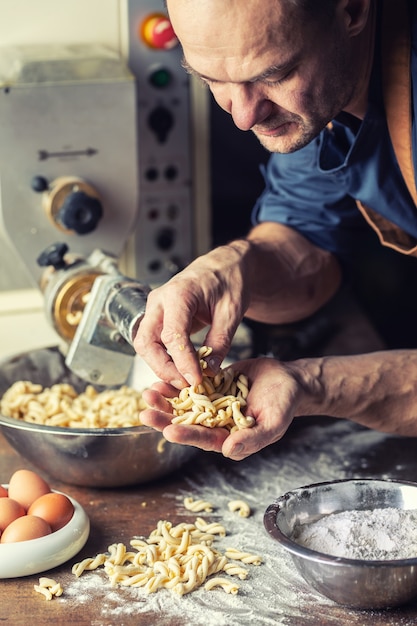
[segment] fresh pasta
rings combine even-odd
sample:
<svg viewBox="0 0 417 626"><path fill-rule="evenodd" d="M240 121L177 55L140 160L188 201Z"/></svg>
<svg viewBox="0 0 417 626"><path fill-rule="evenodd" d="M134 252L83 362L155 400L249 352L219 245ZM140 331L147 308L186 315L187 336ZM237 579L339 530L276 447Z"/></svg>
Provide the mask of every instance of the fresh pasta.
<svg viewBox="0 0 417 626"><path fill-rule="evenodd" d="M29 422L51 426L91 428L115 428L136 426L141 425L140 414L147 406L143 399L141 393L127 386L123 386L118 389L111 389L99 392L92 386L88 385L83 393L78 394L72 385L66 383L56 384L49 388L27 381L16 381L4 394L0 403L0 410L3 415Z"/></svg>
<svg viewBox="0 0 417 626"><path fill-rule="evenodd" d="M216 587L221 587L226 593L237 594L239 589L239 585L234 582L224 578L220 577L216 577L208 581L205 585L205 590L210 590Z"/></svg>
<svg viewBox="0 0 417 626"><path fill-rule="evenodd" d="M244 562L246 564L260 565L262 562L261 556L241 551L234 548L228 548L225 552L226 557L236 560Z"/></svg>
<svg viewBox="0 0 417 626"><path fill-rule="evenodd" d="M203 511L208 512L213 512L213 505L209 502L201 499L195 500L191 497L185 497L183 502L185 509L195 512L199 512Z"/></svg>
<svg viewBox="0 0 417 626"><path fill-rule="evenodd" d="M231 432L241 429L254 427L255 419L250 416L245 416L242 410L247 405L248 385L247 376L227 370L222 370L213 378L203 375L203 379L201 384L184 388L180 391L178 396L168 399L172 406L174 416L171 423L188 425L195 424L202 425L210 428L217 427L222 427L227 429ZM197 352L200 360L200 365L203 372L208 367L204 358L210 354L212 349L203 345Z"/></svg>
<svg viewBox="0 0 417 626"><path fill-rule="evenodd" d="M249 505L246 501L240 500L233 500L228 503L228 507L231 512L236 512L242 517L249 517L251 513L251 510Z"/></svg>
<svg viewBox="0 0 417 626"><path fill-rule="evenodd" d="M202 518L198 517L195 521L195 524L198 530L199 530L212 535L218 535L221 537L226 537L226 530L224 526L218 522L208 522Z"/></svg>
<svg viewBox="0 0 417 626"><path fill-rule="evenodd" d="M140 413L148 407L140 392L125 385L117 389L110 389L99 392L92 385L88 385L83 393L78 393L73 386L67 383L57 383L48 388L24 379L16 382L5 392L0 401L0 411L4 416L42 425L75 428L119 428L141 426ZM203 376L202 384L183 388L175 398L167 398L171 405L173 412L172 423L187 424L199 424L210 428L222 427L232 432L241 429L250 428L255 425L255 419L242 413L247 404L248 388L248 381L245 375L225 369L220 371L214 378ZM197 352L203 372L207 367L205 359L212 351L211 347L202 346ZM158 452L163 454L165 442L163 438L158 445Z"/></svg>
<svg viewBox="0 0 417 626"><path fill-rule="evenodd" d="M103 554L99 554L92 558L87 558L73 566L72 571L75 576L78 577L86 570L96 570L99 566L103 565L106 560L107 556Z"/></svg>
<svg viewBox="0 0 417 626"><path fill-rule="evenodd" d="M55 597L61 596L63 592L63 589L60 583L53 579L45 577L41 577L39 580L39 584L35 584L34 587L35 591L44 595L45 599L48 601L52 600L54 596Z"/></svg>
<svg viewBox="0 0 417 626"><path fill-rule="evenodd" d="M147 593L154 593L162 589L167 589L180 596L187 594L202 586L208 591L218 588L229 594L237 594L240 586L233 579L245 580L249 571L241 563L259 565L262 561L260 556L230 548L224 554L214 546L217 537L225 537L226 528L217 522L208 522L198 516L193 524L184 522L174 526L170 521L160 520L147 538L132 538L129 547L122 543L110 545L106 553L101 553L73 565L72 572L78 578L85 572L102 566L112 587L140 587ZM193 502L206 502L190 498Z"/></svg>

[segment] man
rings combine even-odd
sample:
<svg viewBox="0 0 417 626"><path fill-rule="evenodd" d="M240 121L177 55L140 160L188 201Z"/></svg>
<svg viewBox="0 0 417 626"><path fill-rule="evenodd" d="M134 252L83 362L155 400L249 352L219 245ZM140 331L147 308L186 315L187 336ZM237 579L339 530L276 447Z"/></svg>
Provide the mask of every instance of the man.
<svg viewBox="0 0 417 626"><path fill-rule="evenodd" d="M407 254L416 254L417 233L416 192L413 174L417 167L417 145L415 111L399 130L390 126L410 114L409 101L417 108L417 10L410 0L167 0L169 14L184 51L184 66L208 85L219 105L229 113L240 130L252 130L272 155L265 173L266 189L254 210L254 227L248 236L203 255L165 285L150 294L147 310L135 340L135 347L162 380L144 396L152 408L143 413L143 422L163 432L168 440L217 451L238 461L281 438L294 418L301 415L326 415L347 418L373 429L417 437L417 353L412 350L391 350L362 355L303 359L283 363L266 357L235 363L234 368L248 376L251 385L246 412L257 419L254 428L229 434L222 429L171 424L170 408L163 396L201 380L201 372L190 337L193 331L209 325L205 343L214 349L206 369L214 375L226 355L242 316L272 324L294 322L314 313L338 291L355 247L360 245L361 222L365 216L384 244ZM406 39L412 34L414 47Z"/></svg>

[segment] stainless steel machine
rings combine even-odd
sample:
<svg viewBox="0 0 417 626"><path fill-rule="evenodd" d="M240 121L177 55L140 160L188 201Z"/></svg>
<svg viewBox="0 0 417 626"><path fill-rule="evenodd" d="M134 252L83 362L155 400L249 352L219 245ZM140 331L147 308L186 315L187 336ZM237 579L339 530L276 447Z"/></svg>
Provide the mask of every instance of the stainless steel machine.
<svg viewBox="0 0 417 626"><path fill-rule="evenodd" d="M161 0L39 0L35 10L22 0L16 0L12 6L0 6L0 34L5 33L0 48L0 227L11 248L23 262L31 282L43 291L47 318L68 347L67 365L83 378L101 384L120 384L126 379L134 353L130 342L143 313L149 288L165 281L210 246L207 170L207 115L204 90L196 87L181 67L181 51ZM30 28L21 27L20 19L25 12Z"/></svg>

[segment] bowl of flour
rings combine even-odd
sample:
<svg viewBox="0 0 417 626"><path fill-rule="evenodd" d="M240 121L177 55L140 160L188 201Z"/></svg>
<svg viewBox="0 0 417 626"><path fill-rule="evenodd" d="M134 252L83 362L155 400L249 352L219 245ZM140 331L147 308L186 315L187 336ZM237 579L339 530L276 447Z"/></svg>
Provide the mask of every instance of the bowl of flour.
<svg viewBox="0 0 417 626"><path fill-rule="evenodd" d="M309 485L287 492L275 500L267 509L264 516L264 524L268 533L279 546L289 552L299 573L314 589L339 604L357 609L377 609L395 607L417 599L417 483L392 480L366 479L348 479Z"/></svg>

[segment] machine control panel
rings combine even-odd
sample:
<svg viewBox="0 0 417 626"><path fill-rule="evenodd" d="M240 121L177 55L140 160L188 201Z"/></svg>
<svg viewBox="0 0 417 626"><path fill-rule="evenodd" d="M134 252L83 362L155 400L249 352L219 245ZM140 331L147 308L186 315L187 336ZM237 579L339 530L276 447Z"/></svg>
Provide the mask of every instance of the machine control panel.
<svg viewBox="0 0 417 626"><path fill-rule="evenodd" d="M136 274L142 280L151 284L163 282L191 261L195 254L194 221L193 179L193 162L191 134L191 112L189 78L181 66L182 52L167 15L160 11L155 11L155 3L151 0L128 0L128 19L129 31L128 64L137 81L139 192L139 208L135 239L136 251Z"/></svg>

